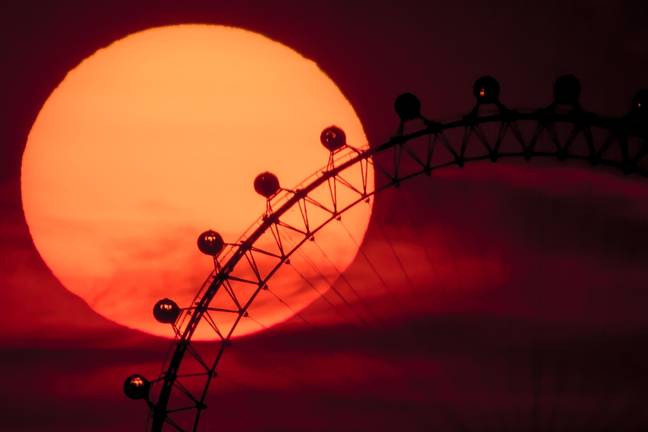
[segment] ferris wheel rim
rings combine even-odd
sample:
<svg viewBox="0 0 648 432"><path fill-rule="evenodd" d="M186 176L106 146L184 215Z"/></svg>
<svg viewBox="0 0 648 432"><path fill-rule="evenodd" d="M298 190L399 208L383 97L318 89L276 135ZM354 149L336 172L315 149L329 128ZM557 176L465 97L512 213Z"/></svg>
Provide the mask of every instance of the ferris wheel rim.
<svg viewBox="0 0 648 432"><path fill-rule="evenodd" d="M198 292L190 319L179 338L173 341L174 351L166 369L159 381L164 381L156 404L149 401L153 416L152 431L161 431L165 424L169 424L179 430L183 430L169 422L167 407L180 367L198 324L202 319L209 304L227 276L261 236L284 214L317 187L345 170L365 161L369 162L376 155L420 137L443 134L446 130L475 127L487 123L509 124L527 120L550 124L557 123L595 127L620 136L639 136L643 141L642 154L630 166L627 160L619 161L604 158L602 154L585 156L566 153L538 151L532 148L517 152L500 152L471 157L455 154L453 159L443 164L427 167L403 177L395 178L381 187L363 195L346 208L340 210L337 216L354 207L365 199L408 180L439 169L455 166L463 167L465 163L490 160L494 162L504 159L523 158L528 160L542 158L583 161L593 166L604 166L648 177L648 170L635 164L643 158L648 158L648 145L645 134L627 127L624 118L604 117L582 111L565 114L540 110L524 113L506 109L494 114L483 116L468 116L446 123L427 122L425 127L409 134L396 136L381 145L356 152L355 156L330 170L319 169L310 183L293 191L283 204L261 221L253 232L243 237L233 244L233 252L214 274L207 288ZM224 340L229 341L234 331L262 288L260 286L242 309ZM214 374L208 374L192 430L196 430L204 405L204 400ZM305 236L288 255L284 256L264 281L270 279L278 268L307 240ZM222 343L215 364L218 365L228 343ZM334 220L336 216L331 216L327 221L310 234L314 234Z"/></svg>

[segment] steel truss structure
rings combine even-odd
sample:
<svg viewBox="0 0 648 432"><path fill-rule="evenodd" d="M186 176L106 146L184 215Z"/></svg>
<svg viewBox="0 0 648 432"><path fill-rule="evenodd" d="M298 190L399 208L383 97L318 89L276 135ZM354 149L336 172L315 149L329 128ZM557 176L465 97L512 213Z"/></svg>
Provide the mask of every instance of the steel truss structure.
<svg viewBox="0 0 648 432"><path fill-rule="evenodd" d="M151 411L150 431L158 432L163 430L196 431L206 406L205 402L211 382L217 375L218 364L238 324L243 320L254 319L248 313L248 309L278 269L290 263L290 258L305 242L312 241L323 227L340 219L348 209L371 199L374 194L421 175L430 175L436 170L448 167L463 167L466 163L485 160L495 162L506 158L580 160L595 166L616 168L627 174L648 176L648 131L645 109L636 109L622 118L605 117L585 111L576 103L551 105L545 108L526 112L508 109L496 100L480 101L477 93L477 106L467 115L458 120L445 123L432 122L420 116L415 96L408 112L397 109L402 120L398 135L379 146L363 149L346 146L332 153L328 164L293 190L283 190L268 200L267 211L237 242L228 244L216 259L214 268L198 291L192 304L185 308L172 325L175 336L163 373L152 382L151 393L144 396ZM201 345L191 341L199 323L206 323L213 331L215 341ZM404 124L411 125L417 121L423 126L411 133L402 133ZM272 265L258 266L261 257ZM375 182L369 173L373 170Z"/></svg>

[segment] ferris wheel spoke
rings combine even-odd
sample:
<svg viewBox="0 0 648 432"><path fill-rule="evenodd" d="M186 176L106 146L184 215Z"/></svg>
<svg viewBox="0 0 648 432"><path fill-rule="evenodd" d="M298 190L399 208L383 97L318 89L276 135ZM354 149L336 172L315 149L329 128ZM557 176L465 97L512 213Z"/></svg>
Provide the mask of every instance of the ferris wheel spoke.
<svg viewBox="0 0 648 432"><path fill-rule="evenodd" d="M322 256L331 266L335 271L339 280L343 281L357 300L358 300L366 314L373 320L379 320L376 316L371 313L370 309L364 300L364 299L358 292L346 275L342 272L332 259L320 245L315 240L314 244ZM364 326L368 326L369 324L360 314L356 313L354 308L352 306L352 302L343 295L340 290L335 287L335 281L328 281L331 288L343 302L347 306L349 310L353 311L358 319Z"/></svg>
<svg viewBox="0 0 648 432"><path fill-rule="evenodd" d="M195 410L196 408L195 404L190 406L188 406L170 409L167 412L167 414L172 414L186 411Z"/></svg>
<svg viewBox="0 0 648 432"><path fill-rule="evenodd" d="M349 310L358 319L361 324L366 325L368 324L355 310L352 306L351 301L344 296L339 289L335 287L335 281L329 280L327 276L303 250L303 248L298 248L297 251L310 265L318 273L320 277L343 302ZM363 303L363 298L357 292L346 276L344 274L327 254L314 237L311 237L311 242L318 250L321 255L330 265L336 273L338 278L344 282L359 301ZM299 271L295 265L290 265L299 275L302 279L306 280L303 274ZM320 291L316 289L312 282L308 281L308 285L313 287L316 292L320 293ZM371 314L365 307L365 311L371 316ZM326 299L327 303L332 304L330 300Z"/></svg>
<svg viewBox="0 0 648 432"><path fill-rule="evenodd" d="M180 426L167 415L166 414L164 421L164 422L179 432L186 432L186 430Z"/></svg>
<svg viewBox="0 0 648 432"><path fill-rule="evenodd" d="M271 294L274 298L291 312L293 316L297 316L300 320L312 328L316 328L318 327L304 317L302 313L296 310L292 307L282 298L266 285L265 291Z"/></svg>
<svg viewBox="0 0 648 432"><path fill-rule="evenodd" d="M209 312L209 310L207 310L204 315L205 320L212 329L221 340L224 340L225 338L214 319L213 318Z"/></svg>
<svg viewBox="0 0 648 432"><path fill-rule="evenodd" d="M388 246L392 255L395 259L402 274L407 283L411 295L415 295L416 291L415 285L412 280L404 265L403 261L397 251L391 239L387 234L384 228L384 219L381 221L376 223L378 230L381 234Z"/></svg>
<svg viewBox="0 0 648 432"><path fill-rule="evenodd" d="M341 318L346 320L347 318L340 310L340 308L336 307L332 301L326 296L325 292L319 290L313 282L308 279L305 275L298 270L296 266L291 265L291 267L295 273L297 273L299 277L303 280L305 284L318 294L319 298L326 302L329 307Z"/></svg>
<svg viewBox="0 0 648 432"><path fill-rule="evenodd" d="M211 370L207 363L191 343L188 343L186 349L187 351L199 365L203 367L205 372L210 372Z"/></svg>
<svg viewBox="0 0 648 432"><path fill-rule="evenodd" d="M174 384L179 391L191 401L194 405L190 409L194 409L200 407L204 405L202 401L198 400L182 383L178 378ZM188 408L177 408L173 411L180 411L185 410ZM202 376L200 375L193 375L196 376ZM210 375L205 375L208 376Z"/></svg>
<svg viewBox="0 0 648 432"><path fill-rule="evenodd" d="M365 325L368 323L358 314L352 306L351 303L335 285L335 281L329 279L325 273L321 269L310 257L302 252L303 258L318 275L321 281L322 281L329 286L331 291L339 298L346 307L346 308L351 314L360 324ZM326 297L324 292L322 292L322 298L336 310L341 314L339 305L338 307L330 300ZM307 280L303 274L297 270L296 266L291 266L299 274L302 279ZM313 289L320 293L320 291L315 288L315 286L312 282L308 281L309 285L313 286ZM317 248L319 249L319 244L314 243ZM320 253L324 256L324 252L320 250ZM349 284L345 281L347 285Z"/></svg>
<svg viewBox="0 0 648 432"><path fill-rule="evenodd" d="M406 223L401 224L402 228L409 233L410 242L417 245L417 246L422 252L430 268L433 272L437 280L440 281L441 279L439 268L439 263L431 257L428 247L422 243L426 236L421 224L416 222L413 216L415 212L408 194L405 194L403 200L405 217L407 218Z"/></svg>
<svg viewBox="0 0 648 432"><path fill-rule="evenodd" d="M260 327L265 330L267 330L269 327L265 325L256 319L251 315L248 313L246 316L246 318L250 319L251 321L255 323Z"/></svg>
<svg viewBox="0 0 648 432"><path fill-rule="evenodd" d="M339 221L344 230L353 243L355 244L363 258L377 278L380 283L383 287L384 291L395 301L403 307L402 301L387 283L374 264L370 259L364 250L343 222Z"/></svg>

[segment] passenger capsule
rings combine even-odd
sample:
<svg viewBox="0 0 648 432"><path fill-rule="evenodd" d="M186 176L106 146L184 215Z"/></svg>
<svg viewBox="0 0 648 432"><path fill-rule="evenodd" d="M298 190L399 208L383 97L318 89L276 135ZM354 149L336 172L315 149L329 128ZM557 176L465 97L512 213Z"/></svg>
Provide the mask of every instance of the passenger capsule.
<svg viewBox="0 0 648 432"><path fill-rule="evenodd" d="M154 317L158 322L166 324L174 324L181 312L179 306L173 301L167 298L166 298L159 301L154 305L153 312Z"/></svg>
<svg viewBox="0 0 648 432"><path fill-rule="evenodd" d="M322 131L320 136L320 140L323 146L327 148L330 152L334 152L340 149L346 145L346 136L344 131L340 128L336 126L331 126L326 128Z"/></svg>
<svg viewBox="0 0 648 432"><path fill-rule="evenodd" d="M570 75L563 75L557 78L554 84L554 101L556 104L567 105L578 105L581 89L580 81L574 75L568 74Z"/></svg>
<svg viewBox="0 0 648 432"><path fill-rule="evenodd" d="M150 387L150 382L146 378L139 374L135 374L130 376L125 380L123 388L125 395L131 399L135 400L148 398Z"/></svg>
<svg viewBox="0 0 648 432"><path fill-rule="evenodd" d="M475 81L473 88L473 93L478 103L495 103L498 101L500 92L500 86L497 80L491 76L482 76Z"/></svg>
<svg viewBox="0 0 648 432"><path fill-rule="evenodd" d="M220 234L212 230L208 230L199 235L197 242L198 247L201 252L207 255L213 256L217 256L221 252L224 247L224 241Z"/></svg>
<svg viewBox="0 0 648 432"><path fill-rule="evenodd" d="M394 108L401 120L403 122L419 118L421 117L420 111L421 105L419 99L414 94L410 93L403 93L397 97L394 103Z"/></svg>
<svg viewBox="0 0 648 432"><path fill-rule="evenodd" d="M256 177L254 181L254 188L256 192L268 199L277 193L280 189L279 181L277 177L273 174L269 172L264 172Z"/></svg>

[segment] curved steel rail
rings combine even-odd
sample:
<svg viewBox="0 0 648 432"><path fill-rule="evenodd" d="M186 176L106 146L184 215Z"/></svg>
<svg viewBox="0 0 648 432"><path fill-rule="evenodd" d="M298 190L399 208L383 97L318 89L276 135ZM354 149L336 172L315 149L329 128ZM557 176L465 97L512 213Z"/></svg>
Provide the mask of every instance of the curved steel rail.
<svg viewBox="0 0 648 432"><path fill-rule="evenodd" d="M551 107L531 112L512 111L498 104L496 112L481 116L476 110L459 120L446 123L435 123L418 116L426 126L412 133L394 137L382 145L364 150L349 149L340 152L334 163L319 171L295 191L285 191L269 203L269 212L221 256L220 262L199 291L193 304L174 327L176 333L175 348L166 369L156 381L160 385L157 401L148 403L152 411L152 431L159 432L167 425L181 431L186 430L172 418L175 412L196 410L191 430L197 429L211 380L216 376L216 368L238 323L248 315L247 310L272 276L307 239L311 239L321 229L349 209L378 192L422 174L428 175L436 169L453 166L462 167L466 162L517 157L528 159L541 157L582 160L594 165L618 168L625 172L648 177L648 140L646 116L644 112L619 118L604 117L585 112L577 107L562 113ZM200 321L207 320L221 340L212 361L203 358L192 345L192 337ZM219 292L228 295L237 306L229 311L237 316L229 331L221 332L210 315L210 303ZM303 217L303 226L291 226L280 219L292 209L316 205L331 215L318 226L309 225L308 216ZM204 371L190 375L205 378L201 393L195 395L179 382L189 376L178 373L187 353ZM308 195L318 187L335 188L330 185L348 188L356 193L351 201L340 207L333 194L330 203L317 202ZM277 241L278 254L255 247L257 240L271 231ZM253 264L257 254L275 257L276 265L264 275ZM281 229L299 233L303 238L289 250L281 243ZM245 302L238 302L234 283L252 284L257 286ZM246 262L255 272L256 280L244 280L234 275L236 267ZM342 177L354 167L359 167L362 174L362 187L355 187ZM174 390L184 395L189 405L177 408L169 408L169 400ZM453 142L447 136L452 130L463 131L459 142ZM367 172L370 165L374 168L376 184L370 184ZM491 138L485 130L488 124L495 125L497 130ZM562 139L557 129L563 125L571 131ZM523 131L522 124L531 125L531 134ZM390 154L387 164L379 159Z"/></svg>

